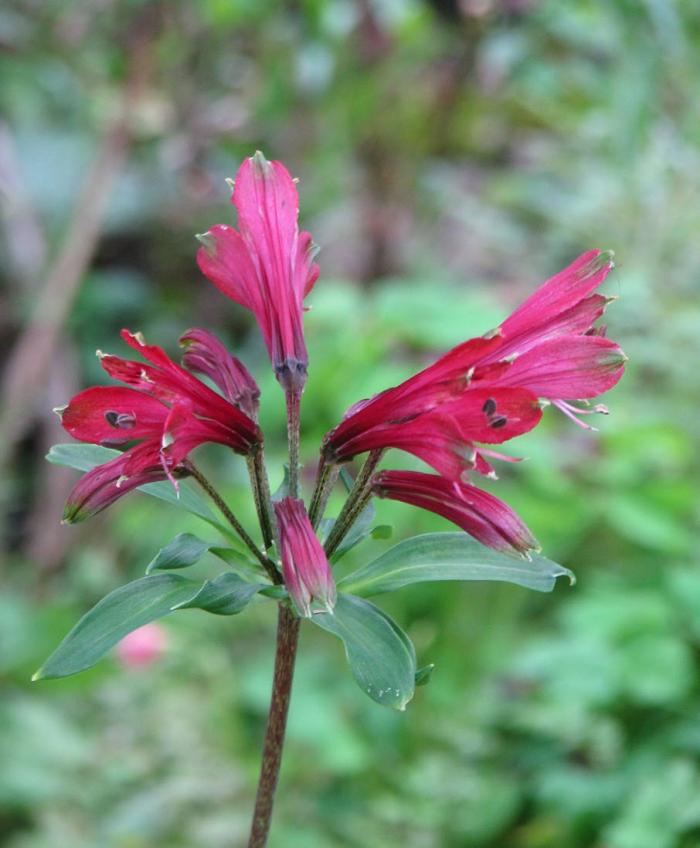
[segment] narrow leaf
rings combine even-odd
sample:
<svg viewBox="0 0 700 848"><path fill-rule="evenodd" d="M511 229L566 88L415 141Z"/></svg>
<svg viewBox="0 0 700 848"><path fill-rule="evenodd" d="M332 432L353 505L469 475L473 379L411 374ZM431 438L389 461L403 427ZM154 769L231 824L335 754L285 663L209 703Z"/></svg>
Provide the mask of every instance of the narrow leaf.
<svg viewBox="0 0 700 848"><path fill-rule="evenodd" d="M242 579L238 575L231 573L223 573L213 580L207 580L196 595L174 606L173 609L197 608L219 615L234 615L240 613L250 601L254 595L264 589L270 589L269 584L251 583Z"/></svg>
<svg viewBox="0 0 700 848"><path fill-rule="evenodd" d="M376 515L374 504L370 501L360 513L334 553L331 558L331 562L336 562L350 550L370 535Z"/></svg>
<svg viewBox="0 0 700 848"><path fill-rule="evenodd" d="M189 567L197 563L206 552L213 546L190 533L180 533L169 544L160 550L146 568L146 575L155 570L171 570Z"/></svg>
<svg viewBox="0 0 700 848"><path fill-rule="evenodd" d="M161 574L144 577L123 586L109 594L81 618L42 667L34 675L33 680L65 677L87 669L96 663L105 653L130 632L169 613L173 607L192 597L199 589L201 583L173 574Z"/></svg>
<svg viewBox="0 0 700 848"><path fill-rule="evenodd" d="M574 583L574 575L570 570L539 555L533 555L531 560L521 559L504 554L482 545L464 533L433 533L410 538L399 543L368 564L341 580L339 586L343 591L369 596L395 590L414 583L447 580L470 581L504 581L539 591L551 591L558 576L567 576Z"/></svg>
<svg viewBox="0 0 700 848"><path fill-rule="evenodd" d="M430 682L435 666L434 662L427 665L417 670L415 676L415 683L416 687L426 685Z"/></svg>
<svg viewBox="0 0 700 848"><path fill-rule="evenodd" d="M214 543L205 542L193 534L182 533L177 536L166 546L160 550L146 568L146 575L157 570L173 570L188 567L195 564L203 557L205 553L210 552L228 564L245 577L255 578L260 575L261 570L258 564L251 561L247 549L240 550L224 547Z"/></svg>
<svg viewBox="0 0 700 848"><path fill-rule="evenodd" d="M416 666L414 649L408 637L388 615L371 603L352 595L340 594L333 613L316 614L311 619L315 624L340 638L344 644L346 656L356 682L372 699L383 705L403 710L414 695Z"/></svg>
<svg viewBox="0 0 700 848"><path fill-rule="evenodd" d="M289 496L289 465L285 462L283 469L283 479L279 486L271 496L271 500L274 502L280 501Z"/></svg>

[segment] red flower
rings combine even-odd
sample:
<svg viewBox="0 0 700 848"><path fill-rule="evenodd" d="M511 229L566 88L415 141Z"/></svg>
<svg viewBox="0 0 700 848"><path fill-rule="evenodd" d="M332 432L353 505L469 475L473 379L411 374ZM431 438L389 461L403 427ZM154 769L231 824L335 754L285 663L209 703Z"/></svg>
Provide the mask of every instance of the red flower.
<svg viewBox="0 0 700 848"><path fill-rule="evenodd" d="M191 329L181 336L179 342L184 349L183 364L192 371L208 376L218 387L226 398L252 419L257 422L260 391L253 377L243 363L228 352L224 346L213 334L201 329Z"/></svg>
<svg viewBox="0 0 700 848"><path fill-rule="evenodd" d="M537 541L516 513L502 501L490 494L464 482L456 483L435 475L408 471L383 471L374 476L373 491L377 496L407 503L437 513L456 524L483 544L506 553L528 556L528 551L539 550Z"/></svg>
<svg viewBox="0 0 700 848"><path fill-rule="evenodd" d="M285 585L300 614L308 618L312 615L311 602L316 599L330 612L332 612L336 597L335 585L330 567L325 553L313 529L302 501L287 497L274 504L278 524L280 540L280 551Z"/></svg>
<svg viewBox="0 0 700 848"><path fill-rule="evenodd" d="M344 461L371 449L398 447L423 458L441 472L458 479L460 471L474 468L486 474L494 471L473 442L501 443L530 429L540 421L539 398L555 404L571 417L588 411L575 408L567 401L593 397L611 388L621 378L626 358L617 345L597 334L592 325L605 309L609 299L591 293L614 267L607 254L592 250L544 284L500 326L486 336L466 341L408 380L350 408L343 421L324 439L324 454L328 461ZM590 411L607 411L599 405Z"/></svg>
<svg viewBox="0 0 700 848"><path fill-rule="evenodd" d="M308 358L303 332L303 301L317 280L320 269L312 262L315 251L310 234L298 230L298 196L294 181L281 162L268 162L260 151L253 157L245 160L236 175L232 199L238 214L238 231L228 225L216 225L199 238L203 245L197 253L199 268L225 295L254 313L278 379L287 392L300 393L306 380Z"/></svg>
<svg viewBox="0 0 700 848"><path fill-rule="evenodd" d="M130 346L140 351L150 364L100 354L101 364L109 374L133 387L92 387L76 395L60 413L63 426L75 438L84 442L106 445L122 445L135 440L141 442L109 462L93 469L80 480L69 496L64 518L68 522L79 521L104 508L128 491L145 483L168 478L177 486L175 478L186 473L183 461L192 450L204 442L223 444L242 454L248 454L263 442L260 430L250 417L169 358L161 348L145 344L139 336L123 330L121 336ZM232 359L215 337L193 329L189 334L207 346L207 372L219 386L229 381Z"/></svg>

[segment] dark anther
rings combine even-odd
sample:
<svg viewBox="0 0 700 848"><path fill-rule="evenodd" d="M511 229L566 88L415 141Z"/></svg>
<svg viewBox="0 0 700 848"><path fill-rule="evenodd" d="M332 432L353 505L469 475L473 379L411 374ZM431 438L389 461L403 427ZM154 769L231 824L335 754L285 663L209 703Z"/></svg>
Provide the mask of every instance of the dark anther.
<svg viewBox="0 0 700 848"><path fill-rule="evenodd" d="M496 409L496 402L492 398L488 398L485 402L482 407L482 411L489 417L495 413Z"/></svg>
<svg viewBox="0 0 700 848"><path fill-rule="evenodd" d="M121 413L114 411L107 411L104 415L105 419L110 426L119 429L130 429L136 424L136 418L133 414L127 413Z"/></svg>
<svg viewBox="0 0 700 848"><path fill-rule="evenodd" d="M498 417L494 418L490 421L490 426L493 428L501 428L507 424L507 418L503 416Z"/></svg>

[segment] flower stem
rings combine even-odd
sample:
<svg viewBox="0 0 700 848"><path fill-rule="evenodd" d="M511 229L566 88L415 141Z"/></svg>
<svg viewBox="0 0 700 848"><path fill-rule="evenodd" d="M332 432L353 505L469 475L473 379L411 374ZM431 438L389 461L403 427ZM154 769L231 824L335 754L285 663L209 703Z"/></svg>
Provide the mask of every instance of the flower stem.
<svg viewBox="0 0 700 848"><path fill-rule="evenodd" d="M270 547L274 539L274 522L268 476L266 470L263 449L259 448L252 456L247 456L247 464L258 517L266 549Z"/></svg>
<svg viewBox="0 0 700 848"><path fill-rule="evenodd" d="M249 840L247 848L264 848L267 842L275 793L280 769L299 633L300 621L287 606L279 605L275 663L271 698L263 750L261 768Z"/></svg>
<svg viewBox="0 0 700 848"><path fill-rule="evenodd" d="M299 450L300 428L300 391L292 390L286 392L288 434L289 454L289 496L295 499L299 497Z"/></svg>
<svg viewBox="0 0 700 848"><path fill-rule="evenodd" d="M371 478L384 453L384 449L376 449L370 452L352 487L347 499L327 539L324 547L328 558L333 554L361 511L366 505L371 495L370 490Z"/></svg>
<svg viewBox="0 0 700 848"><path fill-rule="evenodd" d="M321 456L318 469L316 483L309 510L309 517L313 527L316 529L323 516L327 503L338 476L340 469L337 464L329 463Z"/></svg>
<svg viewBox="0 0 700 848"><path fill-rule="evenodd" d="M211 498L242 540L259 561L274 584L281 584L281 577L273 561L263 553L240 523L221 496L207 479L194 464L188 461L186 467L189 474L195 478L202 488Z"/></svg>

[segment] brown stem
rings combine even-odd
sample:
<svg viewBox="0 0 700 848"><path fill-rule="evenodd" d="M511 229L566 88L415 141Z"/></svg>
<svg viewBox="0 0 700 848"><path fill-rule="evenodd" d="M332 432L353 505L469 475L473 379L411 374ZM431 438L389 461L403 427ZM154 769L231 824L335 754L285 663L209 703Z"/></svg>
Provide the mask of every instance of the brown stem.
<svg viewBox="0 0 700 848"><path fill-rule="evenodd" d="M211 498L242 540L259 561L268 574L273 583L277 584L281 583L281 577L274 563L263 553L240 523L221 496L208 480L193 463L188 461L185 465L190 475L195 478L203 489Z"/></svg>
<svg viewBox="0 0 700 848"><path fill-rule="evenodd" d="M263 750L261 768L249 840L247 848L262 848L266 846L270 827L274 798L279 776L298 641L300 622L287 606L279 605L275 663L271 698Z"/></svg>
<svg viewBox="0 0 700 848"><path fill-rule="evenodd" d="M295 499L299 497L299 449L300 427L300 391L291 390L286 392L289 456L289 496Z"/></svg>

